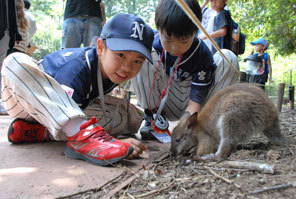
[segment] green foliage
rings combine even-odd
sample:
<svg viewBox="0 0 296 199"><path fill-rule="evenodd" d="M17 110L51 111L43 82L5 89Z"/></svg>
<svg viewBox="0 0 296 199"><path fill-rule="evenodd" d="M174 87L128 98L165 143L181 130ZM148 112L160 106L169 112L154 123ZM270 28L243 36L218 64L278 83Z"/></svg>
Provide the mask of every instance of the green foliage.
<svg viewBox="0 0 296 199"><path fill-rule="evenodd" d="M31 0L31 6L30 10L36 18L37 24L37 31L33 38L33 42L38 48L33 55L34 58L38 60L42 58L43 56L60 49L61 45L61 37L62 33L61 29L62 25L63 10L63 2L56 0Z"/></svg>
<svg viewBox="0 0 296 199"><path fill-rule="evenodd" d="M247 34L247 39L248 43L260 37L263 37L267 39L271 45L272 48L276 49L276 54L287 56L292 54L296 52L296 30L295 26L296 22L296 4L295 0L276 0L278 1L270 0L256 0L258 1L252 0L248 1L244 0L238 0L236 1L228 1L228 5L232 13L234 19L240 23L243 32Z"/></svg>
<svg viewBox="0 0 296 199"><path fill-rule="evenodd" d="M106 14L109 19L111 17L118 13L132 13L142 17L145 21L151 25L155 24L154 23L154 12L156 5L157 7L158 0L109 0L105 0L106 10Z"/></svg>

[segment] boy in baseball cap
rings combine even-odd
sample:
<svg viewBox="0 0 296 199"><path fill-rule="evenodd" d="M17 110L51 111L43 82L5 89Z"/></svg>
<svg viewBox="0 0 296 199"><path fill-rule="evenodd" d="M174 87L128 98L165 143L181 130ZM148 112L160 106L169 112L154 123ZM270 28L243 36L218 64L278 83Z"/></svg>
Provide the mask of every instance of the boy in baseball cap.
<svg viewBox="0 0 296 199"><path fill-rule="evenodd" d="M253 75L251 75L250 82L256 83L260 85L263 90L265 89L265 84L269 79L269 82L272 82L272 72L271 61L270 57L266 51L268 48L269 44L267 40L263 38L259 38L258 40L254 41L251 42L251 45L255 46L255 51L257 52L253 55L256 56L258 56L262 61L262 65L260 68L260 73ZM252 55L253 53L253 49L251 53Z"/></svg>
<svg viewBox="0 0 296 199"><path fill-rule="evenodd" d="M134 106L111 96L104 96L120 83L133 77L139 72L146 58L152 63L151 52L154 35L151 27L140 18L132 14L117 14L105 24L100 37L96 42L96 47L75 48L63 49L48 55L44 57L40 64L27 55L20 53L13 53L5 59L2 70L3 80L3 94L2 98L9 115L15 119L11 124L8 131L8 138L11 143L36 142L67 139L65 154L71 158L84 160L93 164L104 166L115 163L126 157L132 158L138 156L147 148L137 140L132 138L120 140L114 138L109 133L117 135L125 131L131 131L130 126L134 126L132 133L136 133L141 122L142 116ZM94 117L88 120L82 109L86 108L92 101L96 100L99 95L102 115L99 119ZM131 120L128 114L133 114Z"/></svg>
<svg viewBox="0 0 296 199"><path fill-rule="evenodd" d="M266 51L266 49L267 49L269 45L267 40L263 38L259 38L257 41L253 41L252 40L251 45L255 46L256 44L260 44L264 46Z"/></svg>

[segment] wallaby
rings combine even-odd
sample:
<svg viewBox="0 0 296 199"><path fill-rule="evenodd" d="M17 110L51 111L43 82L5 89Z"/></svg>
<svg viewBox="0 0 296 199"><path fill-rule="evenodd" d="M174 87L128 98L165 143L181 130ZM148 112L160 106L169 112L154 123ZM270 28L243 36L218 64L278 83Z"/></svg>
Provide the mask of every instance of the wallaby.
<svg viewBox="0 0 296 199"><path fill-rule="evenodd" d="M256 134L263 133L269 140L272 144L281 145L285 145L291 143L295 144L295 140L288 139L282 136L280 132L278 113L274 104L264 92L261 88L249 83L239 83L228 87L218 92L208 101L199 114L195 113L191 115L189 113L184 115L173 130L172 134L171 151L174 155L189 154L193 155L193 159L214 160L220 161L226 159L230 154L232 150L236 148L237 144L245 140L249 137Z"/></svg>

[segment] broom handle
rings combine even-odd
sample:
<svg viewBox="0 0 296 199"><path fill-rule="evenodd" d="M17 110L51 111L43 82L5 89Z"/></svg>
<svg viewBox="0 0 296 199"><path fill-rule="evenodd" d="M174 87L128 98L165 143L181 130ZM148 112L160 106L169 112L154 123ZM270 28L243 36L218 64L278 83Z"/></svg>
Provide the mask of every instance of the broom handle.
<svg viewBox="0 0 296 199"><path fill-rule="evenodd" d="M233 65L223 53L219 47L213 40L212 38L203 27L200 22L198 18L196 17L192 11L184 1L185 0L175 0L188 16L207 37L215 48L216 48L225 59L232 68L240 75L240 71Z"/></svg>

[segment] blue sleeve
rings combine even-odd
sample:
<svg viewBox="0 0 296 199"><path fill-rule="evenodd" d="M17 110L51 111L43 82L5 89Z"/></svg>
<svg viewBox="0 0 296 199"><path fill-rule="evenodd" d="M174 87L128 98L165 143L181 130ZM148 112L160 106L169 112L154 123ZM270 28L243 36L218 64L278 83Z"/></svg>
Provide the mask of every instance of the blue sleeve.
<svg viewBox="0 0 296 199"><path fill-rule="evenodd" d="M214 73L216 68L216 64L214 62L212 54L207 47L204 42L202 42L199 49L196 54L195 57L196 61L195 63L197 70L192 75L191 91L190 95L190 99L195 102L200 104L204 103L208 93L209 89L211 86L214 80Z"/></svg>
<svg viewBox="0 0 296 199"><path fill-rule="evenodd" d="M62 68L60 70L54 77L61 85L63 84L73 89L74 91L72 97L75 102L80 105L86 103L84 102L87 97L87 95L90 91L89 89L91 84L90 80L90 70L87 69L87 67L80 67L83 66L83 63L75 61L70 61L72 62L69 62Z"/></svg>
<svg viewBox="0 0 296 199"><path fill-rule="evenodd" d="M163 48L161 44L159 35L157 31L154 31L154 38L153 45L152 45L154 49L159 53L157 54L161 54L161 53L163 50Z"/></svg>
<svg viewBox="0 0 296 199"><path fill-rule="evenodd" d="M75 102L80 105L85 101L90 90L91 79L90 68L86 67L83 58L78 53L74 52L70 56L65 56L66 50L61 50L48 55L44 57L41 63L43 67L45 72L56 80L59 84L67 86L74 90L72 97Z"/></svg>

